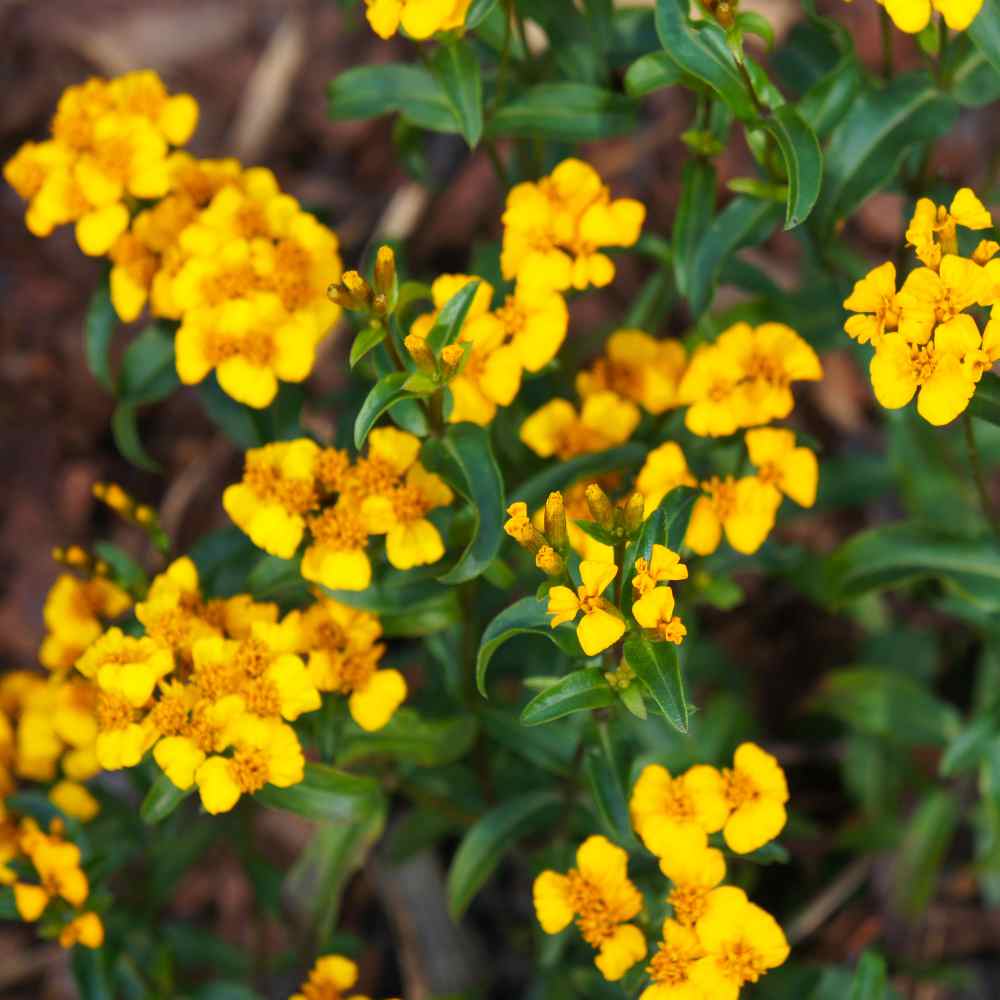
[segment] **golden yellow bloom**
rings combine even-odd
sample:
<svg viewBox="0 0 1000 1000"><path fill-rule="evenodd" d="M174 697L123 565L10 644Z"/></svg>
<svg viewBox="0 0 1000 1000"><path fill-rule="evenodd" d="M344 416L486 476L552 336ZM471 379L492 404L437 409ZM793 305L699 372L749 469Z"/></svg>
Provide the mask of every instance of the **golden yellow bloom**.
<svg viewBox="0 0 1000 1000"><path fill-rule="evenodd" d="M102 691L98 696L97 715L99 732L96 742L96 756L101 768L108 770L116 770L137 765L154 741L157 734L150 727L140 722L137 710L120 694Z"/></svg>
<svg viewBox="0 0 1000 1000"><path fill-rule="evenodd" d="M675 602L672 590L669 586L654 586L633 603L632 614L638 624L644 629L655 634L657 640L680 644L687 632L680 618L674 615Z"/></svg>
<svg viewBox="0 0 1000 1000"><path fill-rule="evenodd" d="M956 226L960 225L967 229L979 230L992 227L992 219L989 211L967 186L957 192L949 207L939 206L927 198L919 198L905 235L907 243L915 248L918 258L929 268L936 270L941 262L942 254L958 254ZM968 4L968 0L959 0L959 2ZM943 0L947 4L951 0Z"/></svg>
<svg viewBox="0 0 1000 1000"><path fill-rule="evenodd" d="M686 459L680 446L674 442L666 442L649 452L636 480L636 488L645 498L644 517L649 517L659 506L665 496L677 486L697 486L697 481L690 472Z"/></svg>
<svg viewBox="0 0 1000 1000"><path fill-rule="evenodd" d="M158 681L174 670L174 662L171 650L147 637L139 638L127 636L118 628L111 628L92 645L77 662L77 668L83 676L94 679L103 692L123 697L133 708L141 708L149 700Z"/></svg>
<svg viewBox="0 0 1000 1000"><path fill-rule="evenodd" d="M647 848L660 858L699 851L707 847L707 834L721 830L729 814L723 776L714 768L707 765L696 765L675 779L664 766L653 764L644 768L632 791L629 806L633 826Z"/></svg>
<svg viewBox="0 0 1000 1000"><path fill-rule="evenodd" d="M507 509L509 517L504 524L504 531L520 545L529 550L537 553L546 543L546 538L534 525L528 515L526 503L520 501L511 504Z"/></svg>
<svg viewBox="0 0 1000 1000"><path fill-rule="evenodd" d="M94 949L100 948L104 941L104 927L100 918L95 912L87 912L79 915L65 925L59 936L59 943L64 948L70 948L78 944L84 947Z"/></svg>
<svg viewBox="0 0 1000 1000"><path fill-rule="evenodd" d="M193 561L186 556L177 559L164 571L154 578L144 601L135 606L136 617L145 628L148 637L170 648L175 655L185 660L190 658L191 646L197 639L220 633L220 624L212 606L202 600L197 569Z"/></svg>
<svg viewBox="0 0 1000 1000"><path fill-rule="evenodd" d="M70 574L61 574L47 594L43 612L47 632L39 651L39 660L44 666L55 671L68 669L92 642L100 636L102 629L101 619L115 619L131 606L131 599L127 592L112 582L96 577L90 580L82 580Z"/></svg>
<svg viewBox="0 0 1000 1000"><path fill-rule="evenodd" d="M349 998L346 992L356 985L358 978L358 969L357 964L342 955L330 954L317 959L299 993L294 994L289 1000L347 1000L366 1000L356 995Z"/></svg>
<svg viewBox="0 0 1000 1000"><path fill-rule="evenodd" d="M582 582L575 593L567 586L556 586L549 590L547 613L552 616L551 627L575 620L578 614L584 615L577 627L577 635L582 649L587 656L593 656L617 642L625 632L625 623L612 603L601 596L617 575L618 569L613 563L604 563L585 560L579 565Z"/></svg>
<svg viewBox="0 0 1000 1000"><path fill-rule="evenodd" d="M66 815L84 822L88 822L96 816L100 810L99 803L83 784L73 781L63 780L56 783L50 790L48 796L50 801Z"/></svg>
<svg viewBox="0 0 1000 1000"><path fill-rule="evenodd" d="M724 531L729 544L739 553L752 554L761 546L773 527L782 496L772 485L755 476L748 476L738 479L728 476L724 478L714 477L700 484L704 494L695 502L684 542L698 555L708 555L718 548Z"/></svg>
<svg viewBox="0 0 1000 1000"><path fill-rule="evenodd" d="M691 967L690 979L706 996L718 1000L736 1000L743 985L755 982L769 970L783 964L790 950L782 930L770 914L748 900L743 890L730 886L723 886L713 891L709 896L705 913L695 926L696 934L706 954Z"/></svg>
<svg viewBox="0 0 1000 1000"><path fill-rule="evenodd" d="M406 34L417 40L426 40L439 31L449 31L463 27L471 0L365 0L367 20L375 33L382 39L389 39L402 27Z"/></svg>
<svg viewBox="0 0 1000 1000"><path fill-rule="evenodd" d="M968 259L949 254L943 257L938 271L924 267L915 269L907 276L897 298L900 309L898 333L904 341L917 345L927 344L938 324L945 324L978 302L983 296L988 286L987 273L974 262Z"/></svg>
<svg viewBox="0 0 1000 1000"><path fill-rule="evenodd" d="M862 344L870 343L877 347L886 332L896 330L899 322L900 308L897 298L895 265L891 262L886 262L870 271L866 276L855 283L852 293L842 304L845 309L856 314L848 318L844 325L845 333Z"/></svg>
<svg viewBox="0 0 1000 1000"><path fill-rule="evenodd" d="M641 557L635 560L632 585L640 596L647 594L659 584L688 579L688 569L680 560L679 554L658 543L653 545L649 561Z"/></svg>
<svg viewBox="0 0 1000 1000"><path fill-rule="evenodd" d="M991 316L983 332L980 349L967 353L963 360L963 367L968 377L977 383L986 371L989 371L1000 358L1000 314L995 306L991 311Z"/></svg>
<svg viewBox="0 0 1000 1000"><path fill-rule="evenodd" d="M23 920L33 922L40 918L50 900L59 897L75 907L82 905L89 892L88 879L81 867L81 855L78 847L56 835L47 835L36 829L31 829L27 836L21 837L21 849L28 855L39 880L39 884L17 881L14 885L15 902L19 913Z"/></svg>
<svg viewBox="0 0 1000 1000"><path fill-rule="evenodd" d="M639 201L624 198L612 200L608 189L592 166L577 159L566 159L541 181L520 183L509 191L502 220L504 225L501 265L503 276L562 291L571 287L581 290L591 285L602 287L613 281L615 270L612 260L599 250L609 246L631 246L637 241L645 218L645 208Z"/></svg>
<svg viewBox="0 0 1000 1000"><path fill-rule="evenodd" d="M569 320L568 310L563 295L544 286L518 280L512 294L507 296L503 304L491 314L502 324L504 331L522 366L529 372L537 372L555 358L566 336Z"/></svg>
<svg viewBox="0 0 1000 1000"><path fill-rule="evenodd" d="M303 438L292 441L269 444L246 452L243 478L241 482L227 487L223 495L223 507L232 519L258 547L273 555L287 559L292 557L301 543L306 524L305 515L318 505L314 472L321 449L311 440Z"/></svg>
<svg viewBox="0 0 1000 1000"><path fill-rule="evenodd" d="M335 506L327 508L320 514L310 516L307 521L311 537L311 541L304 553L300 569L303 578L334 590L364 590L371 582L371 564L366 551L369 532L360 514L352 503L342 499Z"/></svg>
<svg viewBox="0 0 1000 1000"><path fill-rule="evenodd" d="M712 890L721 883L726 873L725 861L721 851L715 848L707 847L697 850L671 850L660 859L660 870L674 883L668 898L675 920L686 927L693 927L705 912L708 898Z"/></svg>
<svg viewBox="0 0 1000 1000"><path fill-rule="evenodd" d="M605 356L597 360L589 370L581 371L576 378L576 389L582 399L601 390L610 390L637 403L650 413L659 414L678 404L677 391L686 363L686 352L678 340L659 340L642 331L634 329L621 329L609 335L605 348Z"/></svg>
<svg viewBox="0 0 1000 1000"><path fill-rule="evenodd" d="M542 458L557 456L564 461L577 455L605 450L628 440L640 420L640 413L636 405L609 391L601 391L584 399L579 415L571 403L563 399L554 399L545 404L525 420L521 427L520 438L528 447Z"/></svg>
<svg viewBox="0 0 1000 1000"><path fill-rule="evenodd" d="M619 980L632 966L646 955L646 941L640 930L629 921L642 910L642 896L627 877L627 853L601 836L591 836L577 850L577 867L564 874L547 870L538 875L534 883L533 893L536 915L543 930L549 934L558 933L575 920L585 941L598 952L594 962L607 980Z"/></svg>
<svg viewBox="0 0 1000 1000"><path fill-rule="evenodd" d="M747 742L740 745L735 751L732 768L723 770L726 803L732 811L725 823L723 831L727 845L736 853L750 853L776 837L784 827L787 819L785 805L789 797L786 778L776 758L755 744Z"/></svg>
<svg viewBox="0 0 1000 1000"><path fill-rule="evenodd" d="M647 969L651 982L639 996L639 1000L706 1000L706 994L691 981L691 972L696 962L705 956L705 951L693 930L668 917L662 925L661 940Z"/></svg>
<svg viewBox="0 0 1000 1000"><path fill-rule="evenodd" d="M748 431L745 436L750 462L756 467L756 477L761 481L772 486L804 507L811 507L815 502L819 475L817 456L809 449L803 446L796 446L794 433L789 430L774 428L762 428Z"/></svg>

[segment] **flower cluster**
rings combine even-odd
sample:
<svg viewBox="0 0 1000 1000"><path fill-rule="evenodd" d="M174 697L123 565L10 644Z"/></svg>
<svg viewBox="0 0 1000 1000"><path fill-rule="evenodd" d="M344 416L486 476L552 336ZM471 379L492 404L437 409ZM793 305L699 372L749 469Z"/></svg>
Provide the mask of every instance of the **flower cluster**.
<svg viewBox="0 0 1000 1000"><path fill-rule="evenodd" d="M779 834L786 822L787 779L775 758L754 744L746 742L736 749L732 768L720 770L701 764L674 778L661 765L646 766L635 785L629 805L633 827L671 884L665 900L671 909L646 970L649 982L640 1000L735 1000L742 988L785 961L790 951L781 928L767 912L749 901L742 889L722 884L727 872L723 851L709 844L709 835L721 831L728 849L738 855L758 849ZM596 950L595 964L607 980L617 980L650 953L647 940L636 920L644 909L643 895L628 876L628 853L602 836L591 836L578 848L575 867L565 874L547 870L538 875L533 886L537 919L546 933L556 934L575 921L585 942Z"/></svg>
<svg viewBox="0 0 1000 1000"><path fill-rule="evenodd" d="M393 37L401 27L412 39L425 40L438 32L455 30L463 28L471 0L365 0L367 20L375 33L384 40Z"/></svg>
<svg viewBox="0 0 1000 1000"><path fill-rule="evenodd" d="M356 963L342 955L330 954L318 958L305 981L297 992L289 1000L358 1000L368 1000L361 995L347 992L354 988L359 978L359 971Z"/></svg>
<svg viewBox="0 0 1000 1000"><path fill-rule="evenodd" d="M571 288L582 290L590 286L604 287L614 279L615 263L601 250L608 247L629 247L637 242L645 217L645 207L637 200L625 198L612 199L609 190L595 169L585 162L573 158L562 161L547 177L514 185L508 194L503 219L501 266L503 277L562 291Z"/></svg>
<svg viewBox="0 0 1000 1000"><path fill-rule="evenodd" d="M980 379L1000 358L1000 260L994 259L1000 244L984 238L968 256L960 252L957 227L977 231L993 228L992 218L988 210L969 188L962 188L947 207L921 197L905 235L922 266L909 272L898 291L896 268L892 262L883 263L857 282L843 307L854 314L845 322L845 332L860 343L875 347L869 370L878 403L891 410L904 407L917 395L917 412L932 425L948 424L965 411Z"/></svg>
<svg viewBox="0 0 1000 1000"><path fill-rule="evenodd" d="M362 590L370 584L372 571L367 549L372 536L384 536L386 557L399 570L437 562L445 552L439 529L426 517L432 510L451 504L453 493L440 477L427 471L419 462L420 440L413 435L393 428L378 428L369 435L367 455L351 461L345 451L320 447L308 438L272 444L246 452L243 480L226 488L222 504L231 518L261 549L281 558L291 558L306 539L300 570L305 579L335 590Z"/></svg>
<svg viewBox="0 0 1000 1000"><path fill-rule="evenodd" d="M66 949L78 944L88 948L99 948L104 942L104 926L98 914L87 908L91 885L83 868L80 847L66 839L62 820L54 819L46 833L33 819L26 818L17 823L5 815L0 804L0 884L12 887L17 912L23 921L31 923L43 921L58 932L59 943Z"/></svg>
<svg viewBox="0 0 1000 1000"><path fill-rule="evenodd" d="M214 370L225 393L257 409L271 404L280 382L301 382L312 370L317 346L340 313L325 292L341 271L337 237L281 189L271 170L243 167L235 160L200 160L168 146L184 145L196 125L197 105L189 95L169 96L157 74L145 70L108 81L94 79L64 92L52 126L52 140L27 144L5 165L5 178L29 204L26 224L36 235L47 236L57 224L75 221L78 242L85 253L111 258L110 289L112 302L122 321L134 321L148 304L153 316L180 322L176 340L176 371L184 384L197 384Z"/></svg>
<svg viewBox="0 0 1000 1000"><path fill-rule="evenodd" d="M965 31L977 17L984 0L877 0L881 3L897 28L909 34L919 34L930 24L932 13L938 13L948 28L954 31Z"/></svg>

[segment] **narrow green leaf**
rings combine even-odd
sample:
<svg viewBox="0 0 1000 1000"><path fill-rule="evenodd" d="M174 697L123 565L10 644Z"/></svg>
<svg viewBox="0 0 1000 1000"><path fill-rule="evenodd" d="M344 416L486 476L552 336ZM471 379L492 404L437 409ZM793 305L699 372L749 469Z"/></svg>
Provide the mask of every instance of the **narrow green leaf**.
<svg viewBox="0 0 1000 1000"><path fill-rule="evenodd" d="M9 921L20 921L20 916L16 904L13 889L7 886L0 886L0 920Z"/></svg>
<svg viewBox="0 0 1000 1000"><path fill-rule="evenodd" d="M693 316L700 316L708 307L723 266L730 256L740 248L760 243L772 233L781 213L780 206L772 202L746 197L735 197L712 222L698 246L694 261L688 272L688 300Z"/></svg>
<svg viewBox="0 0 1000 1000"><path fill-rule="evenodd" d="M116 446L123 457L138 467L154 473L162 473L162 466L148 454L141 441L137 425L137 415L135 406L122 401L114 410L111 421L111 427Z"/></svg>
<svg viewBox="0 0 1000 1000"><path fill-rule="evenodd" d="M107 959L103 948L94 949L75 947L72 953L71 966L73 978L79 994L79 1000L115 1000L115 994L112 989L109 977Z"/></svg>
<svg viewBox="0 0 1000 1000"><path fill-rule="evenodd" d="M550 492L563 489L569 485L587 477L592 477L614 470L638 467L645 458L646 450L642 445L633 442L602 452L578 456L565 462L553 464L522 483L511 491L509 498L527 503L530 508L541 505Z"/></svg>
<svg viewBox="0 0 1000 1000"><path fill-rule="evenodd" d="M467 283L444 304L426 337L427 345L436 356L444 346L452 343L457 339L481 282L477 279Z"/></svg>
<svg viewBox="0 0 1000 1000"><path fill-rule="evenodd" d="M497 6L500 0L472 0L465 19L465 30L470 31L475 28L489 16Z"/></svg>
<svg viewBox="0 0 1000 1000"><path fill-rule="evenodd" d="M967 35L978 49L986 58L997 72L1000 73L1000 0L985 0L982 8L971 24L966 30Z"/></svg>
<svg viewBox="0 0 1000 1000"><path fill-rule="evenodd" d="M682 173L680 199L674 221L672 241L673 268L676 285L681 295L686 295L688 288L688 273L694 262L695 251L714 215L717 177L715 167L711 162L699 157L690 159L685 163Z"/></svg>
<svg viewBox="0 0 1000 1000"><path fill-rule="evenodd" d="M791 229L801 224L809 216L818 197L822 180L823 158L816 135L794 107L785 103L773 111L772 115L762 120L761 124L775 139L784 160L788 183L785 229Z"/></svg>
<svg viewBox="0 0 1000 1000"><path fill-rule="evenodd" d="M361 66L343 72L330 83L328 90L328 115L333 120L349 120L370 118L396 111L415 125L437 132L458 133L459 127L446 92L432 73L421 67L395 63Z"/></svg>
<svg viewBox="0 0 1000 1000"><path fill-rule="evenodd" d="M584 758L584 770L594 804L609 836L620 842L629 843L633 838L628 802L620 775L614 762L609 756L610 746L592 746L586 752Z"/></svg>
<svg viewBox="0 0 1000 1000"><path fill-rule="evenodd" d="M632 97L639 98L660 89L676 85L681 81L683 76L677 64L666 52L653 52L640 57L628 67L624 80L625 91Z"/></svg>
<svg viewBox="0 0 1000 1000"><path fill-rule="evenodd" d="M483 100L479 61L471 45L463 40L454 40L440 46L431 61L431 67L447 96L462 134L470 148L474 149L481 139L483 128Z"/></svg>
<svg viewBox="0 0 1000 1000"><path fill-rule="evenodd" d="M336 756L336 764L343 766L374 757L387 757L427 767L442 766L463 757L474 742L478 728L476 719L470 715L447 719L426 719L413 709L405 708L396 711L388 724L375 732L366 732L353 724L344 732Z"/></svg>
<svg viewBox="0 0 1000 1000"><path fill-rule="evenodd" d="M883 957L872 951L866 951L861 956L858 962L852 982L848 1000L885 1000L889 995L886 963Z"/></svg>
<svg viewBox="0 0 1000 1000"><path fill-rule="evenodd" d="M122 401L134 405L160 401L176 390L180 384L175 368L173 331L164 324L153 324L142 331L130 344L123 357L118 386L118 395Z"/></svg>
<svg viewBox="0 0 1000 1000"><path fill-rule="evenodd" d="M354 443L357 450L361 449L369 433L382 414L401 401L418 397L404 389L404 385L410 376L409 372L393 372L381 378L373 387L365 399L356 417L354 427Z"/></svg>
<svg viewBox="0 0 1000 1000"><path fill-rule="evenodd" d="M991 423L1000 426L1000 376L990 372L985 372L981 378L969 407L969 413L973 416Z"/></svg>
<svg viewBox="0 0 1000 1000"><path fill-rule="evenodd" d="M304 781L287 789L268 784L253 796L262 804L271 808L289 811L313 820L344 824L354 823L368 816L374 808L384 801L381 789L375 779L351 775L322 764L306 763Z"/></svg>
<svg viewBox="0 0 1000 1000"><path fill-rule="evenodd" d="M349 364L352 369L372 350L386 339L387 333L386 327L380 323L372 323L359 332L352 343L349 358Z"/></svg>
<svg viewBox="0 0 1000 1000"><path fill-rule="evenodd" d="M626 639L623 650L626 660L666 719L683 734L688 730L689 707L686 698L683 676L675 644L663 642L651 642L642 636L633 635Z"/></svg>
<svg viewBox="0 0 1000 1000"><path fill-rule="evenodd" d="M961 807L950 791L942 789L932 793L921 802L911 819L900 850L894 875L896 904L909 916L916 917L924 912L933 897L941 867L959 822Z"/></svg>
<svg viewBox="0 0 1000 1000"><path fill-rule="evenodd" d="M573 142L586 141L626 134L634 128L636 106L633 99L590 84L564 81L536 84L503 105L486 128L490 137L544 138Z"/></svg>
<svg viewBox="0 0 1000 1000"><path fill-rule="evenodd" d="M736 27L744 34L752 34L762 39L765 43L768 50L773 50L775 43L775 31L770 22L761 14L751 11L739 11L736 15Z"/></svg>
<svg viewBox="0 0 1000 1000"><path fill-rule="evenodd" d="M862 85L863 77L862 70L855 54L852 50L842 58L831 72L811 86L798 102L798 110L802 117L819 137L824 138L838 125L850 109Z"/></svg>
<svg viewBox="0 0 1000 1000"><path fill-rule="evenodd" d="M576 712L607 707L615 703L615 695L605 679L603 671L598 668L584 668L568 674L536 695L524 708L521 715L521 723L526 726L542 725Z"/></svg>
<svg viewBox="0 0 1000 1000"><path fill-rule="evenodd" d="M92 296L84 319L84 342L86 362L90 371L101 385L109 392L114 393L115 389L114 379L110 366L110 345L118 325L118 317L111 302L109 286L106 278Z"/></svg>
<svg viewBox="0 0 1000 1000"><path fill-rule="evenodd" d="M977 767L1000 730L996 720L989 717L981 717L964 726L950 742L940 760L938 771L942 777L949 778Z"/></svg>
<svg viewBox="0 0 1000 1000"><path fill-rule="evenodd" d="M731 53L727 47L724 32L715 23L701 22L699 30L695 30L678 0L656 0L656 28L662 47L683 73L694 78L715 92L723 100L738 119L748 121L755 117L755 109Z"/></svg>
<svg viewBox="0 0 1000 1000"><path fill-rule="evenodd" d="M466 832L454 856L447 878L447 894L450 913L455 920L459 919L508 851L514 848L521 837L550 823L564 802L558 792L543 790L516 797L489 811Z"/></svg>
<svg viewBox="0 0 1000 1000"><path fill-rule="evenodd" d="M151 825L159 823L171 815L184 799L191 795L194 790L194 786L186 790L180 790L165 774L161 773L157 776L140 806L140 816L144 823Z"/></svg>
<svg viewBox="0 0 1000 1000"><path fill-rule="evenodd" d="M550 619L546 612L546 604L531 595L521 599L502 611L488 624L483 632L477 656L476 679L478 690L486 698L486 673L493 655L501 645L518 634L531 634L544 636L557 645L570 657L583 658L574 628L567 624L554 629L550 627Z"/></svg>

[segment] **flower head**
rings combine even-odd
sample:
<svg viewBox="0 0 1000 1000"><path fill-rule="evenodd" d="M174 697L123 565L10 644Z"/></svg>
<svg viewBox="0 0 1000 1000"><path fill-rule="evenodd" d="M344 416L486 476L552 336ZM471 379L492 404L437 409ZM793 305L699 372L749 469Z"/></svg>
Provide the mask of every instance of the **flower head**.
<svg viewBox="0 0 1000 1000"><path fill-rule="evenodd" d="M563 623L575 620L579 613L583 616L577 627L577 634L581 647L586 655L593 656L617 642L625 632L625 622L611 603L601 596L616 576L618 569L613 563L603 563L584 560L580 565L581 583L576 592L565 586L556 586L549 590L548 614L552 616L550 624L553 629Z"/></svg>
<svg viewBox="0 0 1000 1000"><path fill-rule="evenodd" d="M785 806L789 796L786 778L776 758L755 744L747 742L740 745L735 751L732 768L723 771L725 800L731 812L725 822L723 832L727 845L737 853L748 853L762 846L777 836L784 827L787 818Z"/></svg>
<svg viewBox="0 0 1000 1000"><path fill-rule="evenodd" d="M681 644L687 631L680 618L674 615L675 602L672 590L669 586L654 586L635 601L632 607L633 617L644 630L653 634L657 640Z"/></svg>

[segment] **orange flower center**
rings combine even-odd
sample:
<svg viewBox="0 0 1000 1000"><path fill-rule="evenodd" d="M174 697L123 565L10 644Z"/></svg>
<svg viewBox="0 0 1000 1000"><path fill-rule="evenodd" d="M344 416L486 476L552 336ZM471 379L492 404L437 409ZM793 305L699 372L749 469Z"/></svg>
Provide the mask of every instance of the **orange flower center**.
<svg viewBox="0 0 1000 1000"><path fill-rule="evenodd" d="M692 885L676 885L670 893L667 900L673 909L675 919L680 923L686 926L693 926L705 912L707 904L708 889Z"/></svg>
<svg viewBox="0 0 1000 1000"><path fill-rule="evenodd" d="M722 769L725 786L724 795L731 809L735 810L747 803L755 801L760 797L760 793L750 777L741 771L733 769Z"/></svg>
<svg viewBox="0 0 1000 1000"><path fill-rule="evenodd" d="M286 239L279 243L276 249L275 268L271 278L276 292L287 310L293 312L310 304L316 297L310 279L312 260L310 255L304 248L294 241Z"/></svg>
<svg viewBox="0 0 1000 1000"><path fill-rule="evenodd" d="M164 736L171 736L180 735L188 728L188 707L183 696L163 697L158 701L149 714L148 719L157 732Z"/></svg>
<svg viewBox="0 0 1000 1000"><path fill-rule="evenodd" d="M741 940L727 943L715 956L715 960L727 978L734 980L741 985L748 982L755 982L768 970L761 955L750 945Z"/></svg>
<svg viewBox="0 0 1000 1000"><path fill-rule="evenodd" d="M212 274L203 278L200 284L200 292L206 303L213 306L245 295L247 291L254 289L258 283L253 270L248 263L221 267Z"/></svg>
<svg viewBox="0 0 1000 1000"><path fill-rule="evenodd" d="M368 536L363 523L356 513L341 507L327 509L321 514L309 518L309 529L317 544L333 551L348 551L363 550L367 544Z"/></svg>
<svg viewBox="0 0 1000 1000"><path fill-rule="evenodd" d="M692 953L678 947L669 945L665 942L661 942L660 946L647 967L646 971L656 983L668 986L678 986L688 981L688 972L696 957Z"/></svg>
<svg viewBox="0 0 1000 1000"><path fill-rule="evenodd" d="M258 677L243 686L242 692L247 708L251 713L263 717L277 717L281 715L281 703L279 691L272 681L263 677Z"/></svg>
<svg viewBox="0 0 1000 1000"><path fill-rule="evenodd" d="M103 732L126 729L134 720L135 712L127 700L119 695L102 691L98 696L97 703L97 716L99 728Z"/></svg>
<svg viewBox="0 0 1000 1000"><path fill-rule="evenodd" d="M388 463L377 457L366 457L358 460L343 483L345 491L362 497L387 493L397 484L399 477L397 471Z"/></svg>
<svg viewBox="0 0 1000 1000"><path fill-rule="evenodd" d="M925 384L933 375L936 368L937 362L933 345L911 346L910 364L914 376L920 385Z"/></svg>
<svg viewBox="0 0 1000 1000"><path fill-rule="evenodd" d="M302 514L316 506L316 497L313 483L308 479L284 478L278 469L268 461L257 456L248 455L245 467L243 481L262 499L275 501L292 514Z"/></svg>
<svg viewBox="0 0 1000 1000"><path fill-rule="evenodd" d="M593 947L598 948L613 936L620 921L597 887L576 870L568 871L569 887L569 902L577 917L576 922L585 941Z"/></svg>
<svg viewBox="0 0 1000 1000"><path fill-rule="evenodd" d="M252 794L266 785L269 778L269 770L267 757L263 749L252 747L240 747L229 761L231 771L234 779L244 794Z"/></svg>
<svg viewBox="0 0 1000 1000"><path fill-rule="evenodd" d="M408 485L402 485L393 490L390 497L396 519L403 523L410 523L422 519L432 506L416 486Z"/></svg>
<svg viewBox="0 0 1000 1000"><path fill-rule="evenodd" d="M496 314L503 324L508 335L514 336L521 332L526 322L527 314L523 307L517 304L513 296L508 295L502 307L496 310Z"/></svg>
<svg viewBox="0 0 1000 1000"><path fill-rule="evenodd" d="M342 994L334 982L328 979L321 980L311 980L301 986L300 991L304 1000L342 1000Z"/></svg>
<svg viewBox="0 0 1000 1000"><path fill-rule="evenodd" d="M350 466L350 459L343 449L325 448L318 454L314 467L314 474L322 486L327 492L334 493L341 491Z"/></svg>
<svg viewBox="0 0 1000 1000"><path fill-rule="evenodd" d="M236 357L242 357L255 366L265 368L270 366L276 354L276 346L273 334L269 331L255 330L241 336L233 336L212 330L208 332L203 347L206 357L212 365L216 366L229 359Z"/></svg>
<svg viewBox="0 0 1000 1000"><path fill-rule="evenodd" d="M261 640L252 637L241 640L234 659L235 667L247 676L254 677L260 677L270 664L272 659L272 653L268 646Z"/></svg>
<svg viewBox="0 0 1000 1000"><path fill-rule="evenodd" d="M714 509L719 519L725 521L732 515L736 506L736 481L731 475L724 478L713 476L708 480L701 483L701 487L708 495Z"/></svg>

